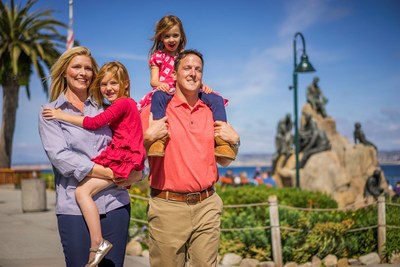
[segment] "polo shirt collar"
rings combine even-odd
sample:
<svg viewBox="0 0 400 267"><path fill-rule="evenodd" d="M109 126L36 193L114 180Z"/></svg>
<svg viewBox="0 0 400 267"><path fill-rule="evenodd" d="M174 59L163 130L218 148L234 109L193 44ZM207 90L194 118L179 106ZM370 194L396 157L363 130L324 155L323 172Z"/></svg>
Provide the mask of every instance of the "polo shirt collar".
<svg viewBox="0 0 400 267"><path fill-rule="evenodd" d="M180 99L179 98L175 93L171 100L169 104L170 105L174 107L184 106L188 106L188 104ZM198 100L194 107L192 108L195 109L198 105L199 109L200 107L204 107L207 105L204 102L199 99Z"/></svg>

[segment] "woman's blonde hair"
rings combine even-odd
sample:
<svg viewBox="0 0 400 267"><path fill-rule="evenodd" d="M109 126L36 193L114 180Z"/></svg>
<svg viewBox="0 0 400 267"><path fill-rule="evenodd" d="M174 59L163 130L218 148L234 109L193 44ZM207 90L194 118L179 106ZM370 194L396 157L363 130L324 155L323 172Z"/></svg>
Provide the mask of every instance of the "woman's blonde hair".
<svg viewBox="0 0 400 267"><path fill-rule="evenodd" d="M100 90L100 86L103 79L108 73L117 80L120 89L118 93L118 97L130 97L130 81L128 72L125 66L121 63L117 61L112 61L114 62L109 62L104 64L100 69L95 79L90 87L90 91L94 99L100 106L103 105L103 96Z"/></svg>
<svg viewBox="0 0 400 267"><path fill-rule="evenodd" d="M61 55L52 67L50 77L51 75L50 96L50 102L51 102L57 99L61 93L66 91L67 85L66 81L65 76L68 66L74 57L79 56L86 56L90 58L92 64L93 78L95 78L98 72L98 67L97 63L91 54L90 50L87 48L82 46L78 46L67 50Z"/></svg>
<svg viewBox="0 0 400 267"><path fill-rule="evenodd" d="M150 39L154 42L149 52L149 56L151 56L154 52L158 50L162 50L164 47L164 45L162 41L162 36L164 33L168 31L175 26L178 26L181 34L181 38L177 51L180 52L185 48L187 41L185 32L181 21L177 16L171 15L167 15L160 19L157 23L155 29L155 35Z"/></svg>

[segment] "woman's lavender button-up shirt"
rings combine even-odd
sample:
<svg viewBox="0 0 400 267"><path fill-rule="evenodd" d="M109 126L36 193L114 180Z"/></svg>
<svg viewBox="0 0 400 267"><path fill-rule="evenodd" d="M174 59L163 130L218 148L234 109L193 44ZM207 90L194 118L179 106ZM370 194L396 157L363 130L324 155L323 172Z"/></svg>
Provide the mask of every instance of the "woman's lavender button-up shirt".
<svg viewBox="0 0 400 267"><path fill-rule="evenodd" d="M43 107L59 108L65 112L76 115L95 116L104 109L98 107L91 97L84 102L84 115L68 102L64 94L61 94L56 100L43 106L39 112L39 132L43 147L52 165L55 177L56 193L56 214L82 215L79 207L75 199L75 189L79 182L90 172L94 165L90 159L98 155L108 144L111 141L112 133L108 126L93 131L87 130L69 123L55 120L45 120L41 114ZM130 200L126 189L113 185L93 196L100 214L102 214L128 204Z"/></svg>

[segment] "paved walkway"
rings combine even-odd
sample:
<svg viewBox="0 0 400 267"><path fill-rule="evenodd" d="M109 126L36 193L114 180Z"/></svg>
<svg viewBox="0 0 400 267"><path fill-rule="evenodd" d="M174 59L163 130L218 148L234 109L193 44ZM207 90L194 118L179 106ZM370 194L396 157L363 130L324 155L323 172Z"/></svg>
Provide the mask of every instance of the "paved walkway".
<svg viewBox="0 0 400 267"><path fill-rule="evenodd" d="M20 267L24 266L37 267L52 267L65 266L64 257L58 233L55 212L55 192L47 190L47 211L39 212L28 212L24 213L22 210L21 197L21 190L15 190L13 185L0 185L0 267ZM140 257L126 256L124 267L149 267L148 258Z"/></svg>

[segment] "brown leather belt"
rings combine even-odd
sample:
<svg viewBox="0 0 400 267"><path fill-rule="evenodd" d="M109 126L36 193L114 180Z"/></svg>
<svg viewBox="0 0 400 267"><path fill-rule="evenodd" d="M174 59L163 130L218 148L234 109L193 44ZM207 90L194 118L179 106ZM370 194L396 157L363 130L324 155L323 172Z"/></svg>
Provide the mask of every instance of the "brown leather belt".
<svg viewBox="0 0 400 267"><path fill-rule="evenodd" d="M213 195L215 191L213 187L209 187L209 188L200 192L183 193L179 193L177 192L160 190L153 188L151 188L151 196L173 201L184 202L191 205L196 204L200 202Z"/></svg>

